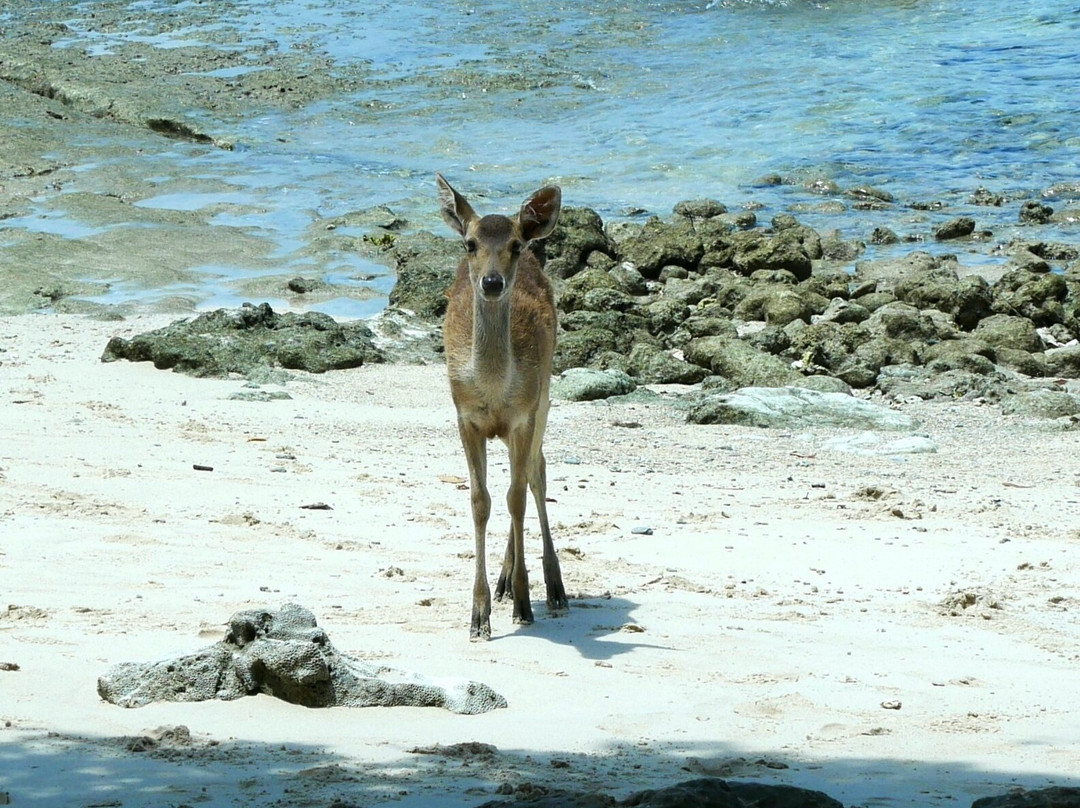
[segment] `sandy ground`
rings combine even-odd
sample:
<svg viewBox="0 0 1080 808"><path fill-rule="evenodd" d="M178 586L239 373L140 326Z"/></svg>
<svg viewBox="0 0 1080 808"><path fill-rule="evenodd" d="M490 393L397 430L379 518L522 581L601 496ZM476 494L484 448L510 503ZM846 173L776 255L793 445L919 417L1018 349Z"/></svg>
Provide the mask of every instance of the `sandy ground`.
<svg viewBox="0 0 1080 808"><path fill-rule="evenodd" d="M504 790L532 785L603 789L616 795L706 774L820 788L849 805L958 805L1017 786L1080 785L1080 710L1076 686L1080 649L1080 478L1076 437L975 403L904 404L940 449L933 454L859 455L824 446L844 430L775 431L687 425L668 403L555 403L548 432L551 515L572 609L564 618L544 615L537 534L529 521L536 624L513 626L507 604L497 605L489 644L467 641L472 542L465 471L442 367L372 366L284 383L291 400L230 401L244 380L198 380L136 364L97 361L109 336L139 333L168 321L158 315L110 324L65 315L0 318L0 662L18 670L0 670L0 795L14 805L476 805ZM428 675L479 679L505 695L510 707L474 717L418 708L308 710L267 697L122 709L98 699L95 679L116 662L151 660L190 652L216 641L233 611L299 602L313 611L340 651ZM506 451L492 446L493 535L490 569L496 569L505 531ZM146 747L132 740L178 724L189 728L193 743ZM497 748L450 756L409 750L475 741Z"/></svg>

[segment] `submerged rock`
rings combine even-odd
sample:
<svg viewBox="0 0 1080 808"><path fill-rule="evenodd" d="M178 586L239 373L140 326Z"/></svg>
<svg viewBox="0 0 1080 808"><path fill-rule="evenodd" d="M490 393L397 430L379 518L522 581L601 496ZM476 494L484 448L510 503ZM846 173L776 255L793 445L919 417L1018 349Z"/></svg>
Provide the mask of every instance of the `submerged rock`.
<svg viewBox="0 0 1080 808"><path fill-rule="evenodd" d="M971 235L975 229L975 221L970 217L961 216L948 221L935 228L934 233L935 239L940 241L945 240L951 240L965 237Z"/></svg>
<svg viewBox="0 0 1080 808"><path fill-rule="evenodd" d="M231 700L262 693L305 707L434 706L464 714L478 714L507 705L505 699L486 685L472 681L439 681L355 659L339 653L310 611L296 604L285 604L278 612L253 610L235 613L229 620L229 631L223 640L191 655L149 663L119 663L98 679L98 694L105 700L123 707L138 707L161 701Z"/></svg>
<svg viewBox="0 0 1080 808"><path fill-rule="evenodd" d="M316 312L276 314L267 303L256 306L247 304L236 310L218 310L128 339L117 337L110 339L100 361L151 361L158 369L169 369L199 377L223 377L233 374L249 375L255 370L274 366L317 373L360 366L366 362L382 362L383 356L374 344L372 331L362 322L340 324L328 315Z"/></svg>
<svg viewBox="0 0 1080 808"><path fill-rule="evenodd" d="M1018 218L1021 224L1045 224L1049 222L1054 211L1052 207L1044 203L1037 201L1029 201L1023 203L1020 209Z"/></svg>

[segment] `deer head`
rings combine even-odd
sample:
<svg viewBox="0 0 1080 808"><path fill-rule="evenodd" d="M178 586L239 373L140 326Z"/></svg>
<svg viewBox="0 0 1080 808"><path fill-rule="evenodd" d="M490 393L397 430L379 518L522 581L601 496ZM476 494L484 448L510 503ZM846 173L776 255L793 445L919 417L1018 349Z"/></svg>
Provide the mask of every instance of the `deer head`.
<svg viewBox="0 0 1080 808"><path fill-rule="evenodd" d="M479 300L499 301L512 289L520 256L529 243L549 235L556 225L561 207L561 192L558 187L550 186L540 189L524 202L515 218L494 214L479 217L465 198L450 185L440 174L436 174L441 213L445 222L461 236L465 248L471 284Z"/></svg>

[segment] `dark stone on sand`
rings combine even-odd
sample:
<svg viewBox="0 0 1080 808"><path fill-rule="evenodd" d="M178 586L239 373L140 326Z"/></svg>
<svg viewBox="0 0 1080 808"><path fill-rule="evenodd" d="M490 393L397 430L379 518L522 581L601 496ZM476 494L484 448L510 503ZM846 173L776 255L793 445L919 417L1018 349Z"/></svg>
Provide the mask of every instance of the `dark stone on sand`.
<svg viewBox="0 0 1080 808"><path fill-rule="evenodd" d="M633 793L621 801L600 792L572 792L532 786L526 790L532 793L518 793L512 799L489 801L478 808L511 808L516 805L531 808L842 808L842 804L822 792L785 785L725 781L717 778L702 778L659 789L645 790Z"/></svg>
<svg viewBox="0 0 1080 808"><path fill-rule="evenodd" d="M109 341L101 358L104 363L124 359L131 361L151 361L158 369L169 369L199 377L225 377L231 374L247 375L258 369L273 367L321 373L331 370L357 367L367 362L382 362L382 355L374 344L372 331L362 322L340 324L328 315L316 312L276 314L267 303L256 306L247 304L236 310L218 310L128 339L115 337Z"/></svg>
<svg viewBox="0 0 1080 808"><path fill-rule="evenodd" d="M464 714L477 714L507 705L504 698L479 681L435 682L418 675L361 661L339 653L309 610L295 604L285 604L279 611L259 610L237 612L229 619L229 630L223 640L193 654L157 662L116 664L98 679L98 694L108 702L130 708L162 701L188 702L214 700L230 700L263 693L304 707L433 706Z"/></svg>
<svg viewBox="0 0 1080 808"><path fill-rule="evenodd" d="M1080 808L1080 787L1055 786L1043 789L1028 790L1018 789L1002 795L981 798L973 802L971 808Z"/></svg>

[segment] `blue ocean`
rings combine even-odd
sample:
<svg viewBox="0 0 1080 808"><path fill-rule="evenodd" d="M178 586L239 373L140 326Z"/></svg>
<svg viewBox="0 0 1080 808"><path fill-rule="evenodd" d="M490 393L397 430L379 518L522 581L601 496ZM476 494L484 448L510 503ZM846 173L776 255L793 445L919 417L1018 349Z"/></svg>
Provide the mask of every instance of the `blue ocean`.
<svg viewBox="0 0 1080 808"><path fill-rule="evenodd" d="M276 240L285 266L313 220L385 204L413 226L443 232L435 207L433 176L439 170L487 210L513 209L527 192L551 180L563 186L565 204L595 208L606 220L668 214L676 201L710 196L734 208L753 206L761 222L786 209L814 227L865 240L881 224L903 235L930 231L930 220L965 213L1004 240L1022 200L1040 198L1064 205L1080 193L1080 6L1064 0L949 0L748 0L541 2L375 1L231 0L207 26L173 30L155 24L193 1L140 0L131 4L147 22L131 30L97 30L90 14L66 21L73 34L57 46L104 52L123 39L139 37L163 47L219 39L226 30L239 44L313 53L343 69L362 70L371 80L364 90L273 115L254 109L249 119L230 123L233 151L177 143L171 156L193 173L235 186L235 197L263 212L221 222L242 225ZM852 203L851 190L869 186L895 200L886 210L866 210ZM1008 204L972 208L968 198L980 186L1002 196ZM196 199L168 196L142 204L181 207L202 204Z"/></svg>

